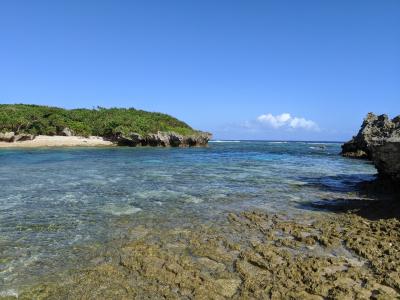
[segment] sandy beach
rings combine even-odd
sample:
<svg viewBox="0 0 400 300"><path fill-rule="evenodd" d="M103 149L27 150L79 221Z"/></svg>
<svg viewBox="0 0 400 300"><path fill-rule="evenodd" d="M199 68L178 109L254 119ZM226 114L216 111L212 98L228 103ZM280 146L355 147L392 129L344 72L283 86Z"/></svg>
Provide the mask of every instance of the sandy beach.
<svg viewBox="0 0 400 300"><path fill-rule="evenodd" d="M113 146L114 144L110 141L105 140L101 137L93 136L88 137L72 136L50 136L40 135L35 137L35 139L26 141L16 142L0 142L0 148L28 148L51 147L64 147L95 146Z"/></svg>

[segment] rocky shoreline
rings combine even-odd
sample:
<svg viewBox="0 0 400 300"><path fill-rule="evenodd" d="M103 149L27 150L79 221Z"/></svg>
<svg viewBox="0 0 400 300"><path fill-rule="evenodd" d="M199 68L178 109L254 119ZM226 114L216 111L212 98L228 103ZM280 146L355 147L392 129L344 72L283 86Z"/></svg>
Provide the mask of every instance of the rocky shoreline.
<svg viewBox="0 0 400 300"><path fill-rule="evenodd" d="M158 229L141 226L130 229L135 240L116 241L99 256L92 258L93 266L73 273L60 281L41 284L20 294L18 299L131 299L136 297L158 299L346 299L393 299L400 296L400 223L398 219L373 220L359 216L355 213L324 214L304 213L298 216L272 215L262 211L245 211L227 214L227 222L222 225L202 225L190 228Z"/></svg>
<svg viewBox="0 0 400 300"><path fill-rule="evenodd" d="M206 223L170 228L143 224L130 227L124 236L105 245L100 252L92 253L88 260L88 267L76 270L56 280L43 280L35 286L19 291L18 295L0 296L0 299L167 299L394 299L400 298L400 211L398 199L392 195L381 195L370 192L367 187L356 191L353 199L321 201L317 204L310 202L308 209L304 209L293 215L273 214L260 210L254 210L227 213L225 222L221 224ZM369 114L359 134L343 146L343 156L372 159L377 167L384 163L375 161L380 159L387 163L398 153L391 148L393 135L397 134L396 119L391 121L386 117ZM115 145L176 147L191 146L190 141L184 137L180 138L167 133L158 134L149 139L133 134L119 137L111 143ZM389 171L386 167L378 170L381 178L395 180L398 173ZM390 136L381 136L382 128L390 128ZM362 197L361 193L369 193L368 197ZM389 122L396 124L380 126Z"/></svg>
<svg viewBox="0 0 400 300"><path fill-rule="evenodd" d="M342 155L348 157L353 158L368 159L372 161L377 169L380 178L392 181L397 185L400 181L400 115L390 120L387 115L383 115L377 116L372 113L368 113L362 124L361 128L356 136L355 136L349 141L342 145Z"/></svg>
<svg viewBox="0 0 400 300"><path fill-rule="evenodd" d="M183 136L173 132L160 132L160 131L155 134L150 134L146 136L142 136L136 133L131 133L127 135L123 134L119 134L114 136L109 139L118 145L123 146L131 146L135 147L140 146L167 147L185 147L206 146L208 142L212 137L212 133L200 132L196 135Z"/></svg>
<svg viewBox="0 0 400 300"><path fill-rule="evenodd" d="M142 146L161 147L203 147L207 145L212 136L210 133L200 132L198 134L186 136L180 135L173 132L158 132L155 134L150 134L143 137L135 132L127 135L122 134L118 134L108 137L103 137L93 136L89 137L75 136L68 128L64 128L62 136L45 136L43 135L35 136L31 134L16 134L13 132L0 133L0 148L21 147L31 148L38 147L47 147L90 146L121 146L138 147Z"/></svg>

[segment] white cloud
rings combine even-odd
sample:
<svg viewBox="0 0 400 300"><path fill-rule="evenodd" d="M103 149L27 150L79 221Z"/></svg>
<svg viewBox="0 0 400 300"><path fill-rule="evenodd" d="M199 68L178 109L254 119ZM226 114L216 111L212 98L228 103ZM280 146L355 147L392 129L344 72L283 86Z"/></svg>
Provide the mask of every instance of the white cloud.
<svg viewBox="0 0 400 300"><path fill-rule="evenodd" d="M270 114L266 114L260 115L257 119L258 121L264 124L267 124L275 128L278 128L283 126L287 124L287 122L291 119L291 115L288 113L284 113L280 115L274 116L273 115L269 113Z"/></svg>
<svg viewBox="0 0 400 300"><path fill-rule="evenodd" d="M257 121L262 124L274 128L302 129L318 131L319 129L318 125L314 121L310 120L300 117L293 117L288 113L284 113L275 116L269 113L261 115L257 118Z"/></svg>

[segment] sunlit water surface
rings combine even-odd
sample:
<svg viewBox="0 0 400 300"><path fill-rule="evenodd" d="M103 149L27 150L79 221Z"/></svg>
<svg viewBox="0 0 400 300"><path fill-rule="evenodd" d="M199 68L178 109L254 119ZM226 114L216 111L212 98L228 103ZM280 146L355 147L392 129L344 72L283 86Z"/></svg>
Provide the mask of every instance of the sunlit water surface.
<svg viewBox="0 0 400 300"><path fill-rule="evenodd" d="M101 245L115 238L123 237L127 229L142 224L158 226L182 226L202 222L217 222L225 217L225 212L252 208L261 208L269 211L290 213L305 210L308 203L321 200L342 198L352 191L357 182L373 178L376 171L372 165L363 161L347 159L339 156L340 143L274 142L241 142L214 142L207 148L168 149L156 148L78 148L19 150L0 150L0 295L17 293L26 286L54 273L84 264L81 249L89 248L93 245Z"/></svg>

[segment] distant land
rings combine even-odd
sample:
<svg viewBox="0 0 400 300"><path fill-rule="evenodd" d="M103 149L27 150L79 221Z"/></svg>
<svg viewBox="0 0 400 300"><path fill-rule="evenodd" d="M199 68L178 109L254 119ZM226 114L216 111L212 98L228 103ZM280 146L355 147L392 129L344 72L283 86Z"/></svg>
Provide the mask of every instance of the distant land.
<svg viewBox="0 0 400 300"><path fill-rule="evenodd" d="M186 123L166 114L154 112L149 112L132 108L112 108L108 109L100 107L93 109L66 109L55 107L21 104L0 104L0 143L5 143L22 146L27 145L48 146L78 146L82 140L82 145L104 145L109 144L125 146L206 146L212 134L193 129Z"/></svg>

